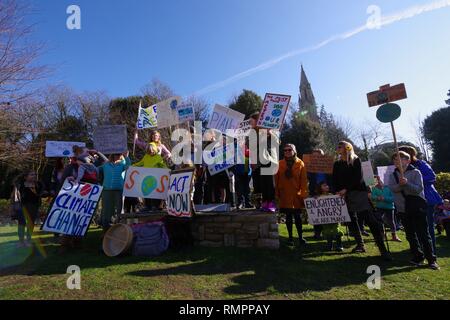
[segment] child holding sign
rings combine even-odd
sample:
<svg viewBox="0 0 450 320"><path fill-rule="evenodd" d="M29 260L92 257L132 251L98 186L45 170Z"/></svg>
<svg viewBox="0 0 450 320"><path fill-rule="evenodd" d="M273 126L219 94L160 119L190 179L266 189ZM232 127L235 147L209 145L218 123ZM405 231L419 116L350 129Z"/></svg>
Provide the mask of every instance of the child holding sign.
<svg viewBox="0 0 450 320"><path fill-rule="evenodd" d="M336 245L335 250L339 252L343 252L344 250L342 244L342 239L343 233L340 228L338 223L334 223L332 224L328 224L322 225L322 231L324 236L327 241L327 248L326 246L327 251L333 251L333 242L334 240ZM322 182L317 186L316 195L322 196L331 195L330 191L330 187L326 182Z"/></svg>

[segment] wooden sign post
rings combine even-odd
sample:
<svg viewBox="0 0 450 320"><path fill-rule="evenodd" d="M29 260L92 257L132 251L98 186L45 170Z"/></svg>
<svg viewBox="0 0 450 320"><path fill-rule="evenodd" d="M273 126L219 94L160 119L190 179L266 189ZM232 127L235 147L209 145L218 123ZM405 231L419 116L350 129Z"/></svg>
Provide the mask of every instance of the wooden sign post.
<svg viewBox="0 0 450 320"><path fill-rule="evenodd" d="M394 125L394 121L398 119L401 115L401 110L400 106L390 102L406 99L407 95L405 86L402 82L402 84L396 85L392 87L388 84L380 87L380 90L369 93L367 95L369 107L377 106L383 104L377 111L377 118L380 122L385 123L390 123L394 141L394 143L398 159L400 161L399 149ZM404 173L401 164L399 169L400 175L403 179Z"/></svg>

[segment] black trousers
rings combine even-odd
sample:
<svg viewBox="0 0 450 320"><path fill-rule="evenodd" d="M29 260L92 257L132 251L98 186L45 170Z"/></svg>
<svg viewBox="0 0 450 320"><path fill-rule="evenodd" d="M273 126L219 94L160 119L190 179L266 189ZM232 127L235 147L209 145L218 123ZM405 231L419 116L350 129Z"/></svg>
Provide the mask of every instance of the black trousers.
<svg viewBox="0 0 450 320"><path fill-rule="evenodd" d="M268 201L274 201L275 197L275 191L273 177L272 175L261 175L261 171L260 169L256 169L252 174L252 176L254 188L255 193L262 193L262 200L263 202Z"/></svg>
<svg viewBox="0 0 450 320"><path fill-rule="evenodd" d="M387 252L387 250L384 241L383 221L381 216L375 212L371 211L362 211L360 212L349 212L351 220L349 227L351 233L354 234L355 239L358 245L362 246L364 243L361 232L361 229L358 222L360 217L368 225L376 243L381 253Z"/></svg>
<svg viewBox="0 0 450 320"><path fill-rule="evenodd" d="M431 237L429 233L426 211L419 209L406 213L399 213L405 232L408 243L409 242L411 250L415 258L419 258L421 259L426 258L429 263L436 261L436 257L433 252L433 249Z"/></svg>
<svg viewBox="0 0 450 320"><path fill-rule="evenodd" d="M244 204L250 204L250 186L249 188L250 176L247 174L236 174L235 177L235 187L237 195L237 204L235 205Z"/></svg>
<svg viewBox="0 0 450 320"><path fill-rule="evenodd" d="M289 237L289 239L292 239L293 237L292 233L293 229L293 218L295 219L295 223L298 234L300 239L303 237L302 226L301 213L301 209L286 209L281 208L279 212L286 214L286 225Z"/></svg>

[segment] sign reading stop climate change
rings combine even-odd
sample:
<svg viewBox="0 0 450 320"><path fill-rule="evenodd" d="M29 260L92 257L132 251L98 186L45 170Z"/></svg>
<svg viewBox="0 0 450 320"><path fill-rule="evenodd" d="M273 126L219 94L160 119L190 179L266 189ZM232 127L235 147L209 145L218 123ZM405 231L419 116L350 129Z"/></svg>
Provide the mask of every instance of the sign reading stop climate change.
<svg viewBox="0 0 450 320"><path fill-rule="evenodd" d="M84 236L92 219L96 210L99 199L103 189L101 186L87 183L80 183L72 182L66 179L43 225L42 230L57 233L74 236Z"/></svg>
<svg viewBox="0 0 450 320"><path fill-rule="evenodd" d="M127 169L123 191L123 196L130 197L135 197L151 199L166 199L167 195L168 185L170 173L170 169L152 168L130 167Z"/></svg>
<svg viewBox="0 0 450 320"><path fill-rule="evenodd" d="M170 180L167 201L167 206L168 214L172 216L181 217L192 217L191 202L191 189L192 183L193 171L188 172L175 173L171 173Z"/></svg>
<svg viewBox="0 0 450 320"><path fill-rule="evenodd" d="M273 94L268 93L265 97L260 115L257 126L261 128L274 129L281 129L284 121L285 116L289 106L291 96L287 95Z"/></svg>

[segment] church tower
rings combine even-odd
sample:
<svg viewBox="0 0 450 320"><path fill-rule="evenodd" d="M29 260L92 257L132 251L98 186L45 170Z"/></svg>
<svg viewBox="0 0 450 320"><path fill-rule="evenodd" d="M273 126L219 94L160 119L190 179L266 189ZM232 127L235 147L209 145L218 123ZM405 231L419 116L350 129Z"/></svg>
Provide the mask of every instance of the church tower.
<svg viewBox="0 0 450 320"><path fill-rule="evenodd" d="M309 81L304 70L303 65L301 67L300 87L299 88L300 93L299 96L299 106L300 112L305 113L307 117L314 121L318 121L319 120L318 116L317 107L314 95Z"/></svg>

